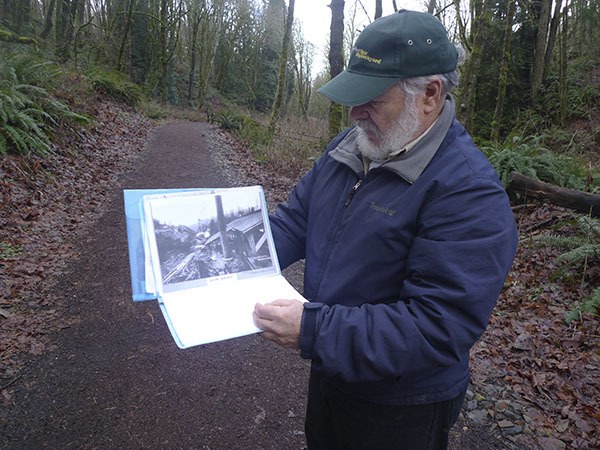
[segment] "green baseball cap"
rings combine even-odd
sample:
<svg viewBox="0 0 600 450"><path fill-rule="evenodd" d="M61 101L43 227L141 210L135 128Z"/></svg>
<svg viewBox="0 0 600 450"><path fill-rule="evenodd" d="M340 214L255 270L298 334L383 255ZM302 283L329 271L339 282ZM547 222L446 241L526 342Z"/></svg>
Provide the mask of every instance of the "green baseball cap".
<svg viewBox="0 0 600 450"><path fill-rule="evenodd" d="M358 37L352 50L348 67L317 91L339 104L347 106L355 106L364 104L384 93L391 86L400 79L453 72L457 66L458 54L455 46L449 41L447 33L442 23L434 15L415 11L401 10L396 13L377 19L363 30Z"/></svg>

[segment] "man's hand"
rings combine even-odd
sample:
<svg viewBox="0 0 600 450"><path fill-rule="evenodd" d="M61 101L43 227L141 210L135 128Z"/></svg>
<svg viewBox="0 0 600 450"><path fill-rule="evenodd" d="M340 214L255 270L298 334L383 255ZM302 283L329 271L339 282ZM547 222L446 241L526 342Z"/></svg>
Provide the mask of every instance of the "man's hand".
<svg viewBox="0 0 600 450"><path fill-rule="evenodd" d="M257 327L264 331L261 335L285 348L296 349L300 348L300 330L303 311L303 302L296 300L277 300L267 304L256 304L253 314L253 318Z"/></svg>

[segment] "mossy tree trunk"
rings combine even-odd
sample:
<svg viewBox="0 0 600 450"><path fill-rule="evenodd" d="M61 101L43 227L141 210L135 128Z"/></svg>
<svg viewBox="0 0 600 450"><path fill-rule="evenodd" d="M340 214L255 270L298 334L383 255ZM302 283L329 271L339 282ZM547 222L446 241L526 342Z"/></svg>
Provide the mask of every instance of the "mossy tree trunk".
<svg viewBox="0 0 600 450"><path fill-rule="evenodd" d="M149 9L148 0L137 0L135 12L132 19L130 44L129 53L129 76L132 81L139 84L144 84L147 80L148 75L150 71L150 43L148 39L149 29Z"/></svg>
<svg viewBox="0 0 600 450"><path fill-rule="evenodd" d="M269 132L271 136L274 134L275 128L281 112L285 90L285 84L287 71L288 53L291 39L294 16L295 0L289 0L285 31L283 38L283 42L279 59L279 65L278 78L275 96L271 110L269 125Z"/></svg>
<svg viewBox="0 0 600 450"><path fill-rule="evenodd" d="M561 122L564 122L567 114L568 102L567 64L568 29L569 22L568 19L568 5L563 8L562 32L561 35L561 41L559 63L559 86L560 108L560 112Z"/></svg>
<svg viewBox="0 0 600 450"><path fill-rule="evenodd" d="M56 2L56 0L50 0L46 11L45 12L44 28L40 34L40 38L44 40L49 36L53 26L53 21L54 13Z"/></svg>
<svg viewBox="0 0 600 450"><path fill-rule="evenodd" d="M198 109L204 105L210 78L220 41L221 33L223 26L223 11L225 7L225 2L222 1L213 3L211 12L207 16L206 21L202 23L200 35L200 41L202 45L200 49L200 58L198 80L198 96L197 94Z"/></svg>
<svg viewBox="0 0 600 450"><path fill-rule="evenodd" d="M160 93L160 97L163 102L166 102L167 98L168 84L168 26L169 28L168 20L169 18L168 13L171 0L161 0L160 7L159 41L159 62L160 84L159 89Z"/></svg>
<svg viewBox="0 0 600 450"><path fill-rule="evenodd" d="M204 8L204 1L202 1L200 7L192 6L192 9L190 13L190 20L189 24L190 28L189 43L189 60L188 81L187 98L188 104L192 104L194 93L194 85L196 78L197 65L198 47L198 37L200 25Z"/></svg>
<svg viewBox="0 0 600 450"><path fill-rule="evenodd" d="M478 76L482 57L482 53L489 29L489 25L492 17L491 8L491 0L477 0L472 3L474 10L474 17L471 32L472 39L467 46L470 50L470 56L464 66L462 87L460 91L460 98L458 104L457 116L462 122L467 130L472 132L476 101L476 95L478 84Z"/></svg>
<svg viewBox="0 0 600 450"><path fill-rule="evenodd" d="M344 0L331 0L330 9L331 7L332 15L330 30L330 47L328 56L330 68L330 78L332 79L344 70L343 44L344 26ZM328 122L329 137L333 139L341 130L343 111L342 106L331 102L329 107Z"/></svg>
<svg viewBox="0 0 600 450"><path fill-rule="evenodd" d="M498 83L498 92L496 100L496 106L494 114L494 118L492 123L491 138L492 141L498 142L500 134L501 121L506 98L506 94L511 55L511 42L513 22L515 11L516 0L509 0L507 12L503 46L502 58Z"/></svg>
<svg viewBox="0 0 600 450"><path fill-rule="evenodd" d="M547 79L548 73L552 60L559 26L561 18L562 0L555 0L555 7L553 15L551 20L547 46L546 49L544 64L544 68L542 78L544 81Z"/></svg>
<svg viewBox="0 0 600 450"><path fill-rule="evenodd" d="M296 79L295 87L298 98L298 104L302 117L306 118L308 115L308 108L312 94L312 78L311 80L313 45L303 40L302 36L298 36L294 41L294 47L295 51L294 58L294 68Z"/></svg>
<svg viewBox="0 0 600 450"><path fill-rule="evenodd" d="M540 14L537 23L537 31L535 47L532 70L531 87L532 102L537 103L538 99L538 94L542 86L545 60L548 41L548 37L552 0L540 0Z"/></svg>
<svg viewBox="0 0 600 450"><path fill-rule="evenodd" d="M119 71L121 70L122 61L132 23L135 4L137 3L137 0L129 0L129 2L127 10L127 14L125 19L124 28L121 36L121 42L118 53L117 57L116 66L116 70Z"/></svg>
<svg viewBox="0 0 600 450"><path fill-rule="evenodd" d="M80 0L59 0L58 7L56 13L56 42L55 55L60 63L65 63L70 59L71 53L71 47L73 39L78 9L84 5Z"/></svg>

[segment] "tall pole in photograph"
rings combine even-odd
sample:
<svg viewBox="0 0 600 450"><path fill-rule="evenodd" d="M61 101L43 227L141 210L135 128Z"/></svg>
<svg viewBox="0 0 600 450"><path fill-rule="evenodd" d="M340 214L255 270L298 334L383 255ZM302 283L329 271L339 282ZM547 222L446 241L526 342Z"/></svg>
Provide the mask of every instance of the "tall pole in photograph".
<svg viewBox="0 0 600 450"><path fill-rule="evenodd" d="M232 252L227 238L226 225L225 217L223 209L222 199L220 195L216 195L215 197L217 213L217 219L218 227L220 234L220 238L223 251L223 259L227 260L232 258Z"/></svg>

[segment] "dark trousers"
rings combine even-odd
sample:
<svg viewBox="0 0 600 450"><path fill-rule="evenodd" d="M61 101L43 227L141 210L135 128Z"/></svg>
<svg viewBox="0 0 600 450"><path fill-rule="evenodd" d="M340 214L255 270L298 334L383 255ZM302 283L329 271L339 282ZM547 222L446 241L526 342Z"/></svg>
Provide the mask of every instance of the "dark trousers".
<svg viewBox="0 0 600 450"><path fill-rule="evenodd" d="M395 406L376 404L349 396L330 384L324 381L313 373L310 378L305 428L308 450L443 450L447 448L449 431L457 419L463 403L464 393L454 399L432 404L412 406Z"/></svg>

